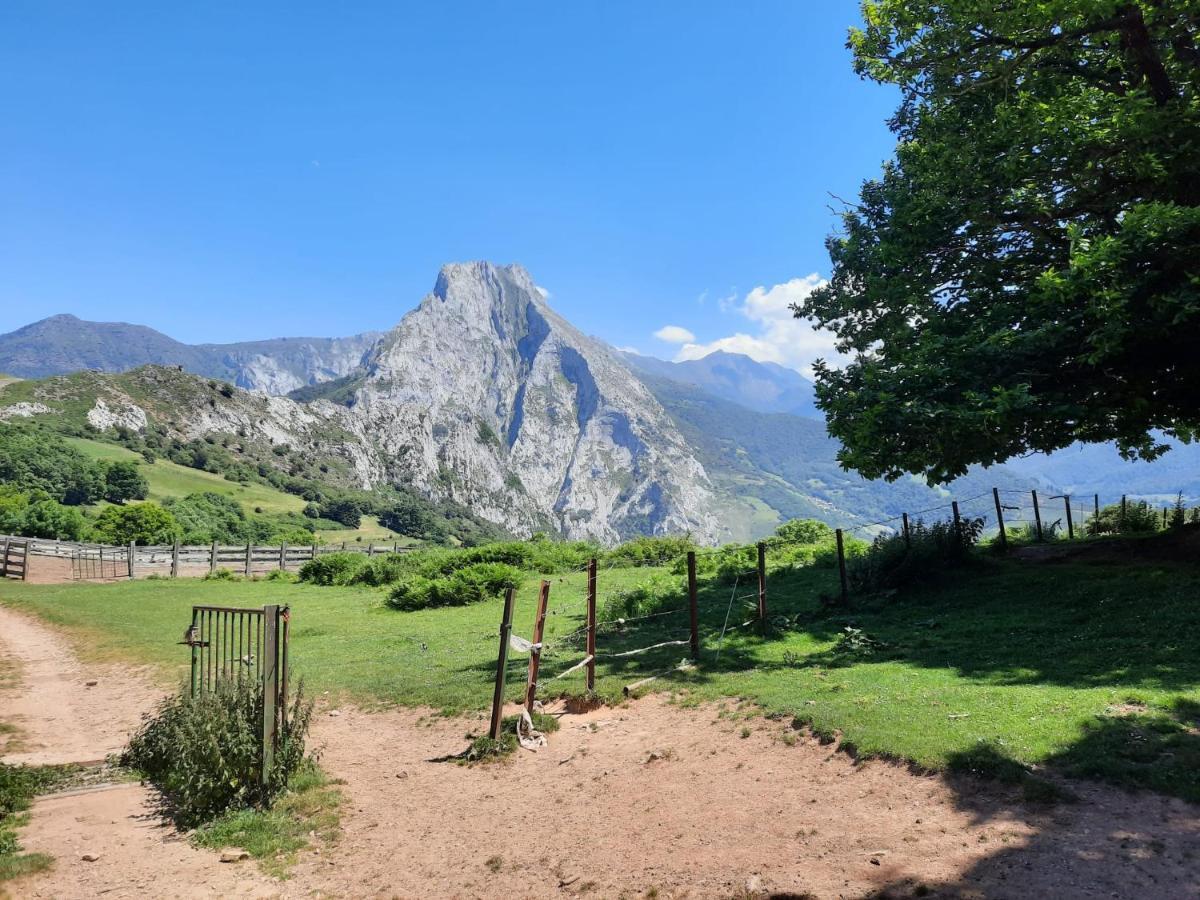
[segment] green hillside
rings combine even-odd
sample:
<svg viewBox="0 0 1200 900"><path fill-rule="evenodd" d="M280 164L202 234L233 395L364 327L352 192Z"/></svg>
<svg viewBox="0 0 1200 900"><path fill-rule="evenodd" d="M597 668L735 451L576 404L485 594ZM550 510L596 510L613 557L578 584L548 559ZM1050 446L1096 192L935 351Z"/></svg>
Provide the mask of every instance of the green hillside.
<svg viewBox="0 0 1200 900"><path fill-rule="evenodd" d="M262 484L240 484L226 480L222 475L179 465L168 460L158 459L153 463L147 463L141 455L120 446L89 439L68 437L65 441L92 459L134 461L150 483L149 499L160 501L170 497L183 497L193 493L212 492L235 498L250 512L277 513L302 512L306 503L301 498Z"/></svg>

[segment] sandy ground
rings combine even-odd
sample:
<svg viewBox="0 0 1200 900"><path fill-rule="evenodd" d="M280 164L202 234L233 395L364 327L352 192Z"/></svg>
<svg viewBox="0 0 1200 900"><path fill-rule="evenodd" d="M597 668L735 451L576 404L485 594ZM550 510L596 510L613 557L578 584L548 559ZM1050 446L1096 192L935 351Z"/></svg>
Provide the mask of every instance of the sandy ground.
<svg viewBox="0 0 1200 900"><path fill-rule="evenodd" d="M790 732L785 722L721 718L716 707L683 708L650 697L621 708L561 716L562 727L541 752L521 752L509 762L466 767L445 758L464 749L467 729L483 729L483 719L447 719L409 710L367 714L353 709L321 710L312 735L328 771L344 780L343 836L334 845L303 854L288 881L272 881L249 863L221 864L214 853L195 850L153 815L147 790L131 785L41 799L21 837L28 850L50 853L58 860L54 870L8 887L14 898L240 897L787 897L1200 897L1200 810L1177 800L1073 783L1080 802L1047 808L1023 806L1007 793L977 782L914 774L903 766L877 761L857 764L838 750ZM44 745L45 758L98 758L155 698L154 685L134 672L108 694L77 691L81 679L116 679L112 671L84 670L57 633L0 608L0 640L23 663L24 686L0 699L0 716L20 702L30 745ZM75 693L88 699L71 707L75 728L48 701ZM37 661L53 659L56 677Z"/></svg>

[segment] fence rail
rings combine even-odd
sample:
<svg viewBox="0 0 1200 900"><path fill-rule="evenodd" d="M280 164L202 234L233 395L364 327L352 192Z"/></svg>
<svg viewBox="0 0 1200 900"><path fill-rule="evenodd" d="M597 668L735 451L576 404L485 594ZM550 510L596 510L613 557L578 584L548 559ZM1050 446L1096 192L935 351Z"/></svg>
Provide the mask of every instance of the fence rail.
<svg viewBox="0 0 1200 900"><path fill-rule="evenodd" d="M247 575L277 570L294 571L310 560L334 552L362 553L369 556L385 553L404 552L409 549L394 543L387 544L344 542L340 544L281 545L220 545L215 543L202 545L126 545L122 546L0 535L0 560L4 577L25 579L29 556L70 561L72 578L76 580L92 580L142 577L153 574L177 577L184 572L193 575L225 569Z"/></svg>

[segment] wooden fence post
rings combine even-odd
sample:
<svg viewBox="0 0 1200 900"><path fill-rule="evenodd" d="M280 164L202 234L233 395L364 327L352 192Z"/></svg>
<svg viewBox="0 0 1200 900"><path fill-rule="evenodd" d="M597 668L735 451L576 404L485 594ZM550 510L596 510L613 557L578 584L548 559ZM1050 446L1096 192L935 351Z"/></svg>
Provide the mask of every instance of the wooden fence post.
<svg viewBox="0 0 1200 900"><path fill-rule="evenodd" d="M586 688L588 692L593 692L595 688L596 619L597 573L597 562L596 558L590 558L587 569L586 643L586 655L590 658L586 668Z"/></svg>
<svg viewBox="0 0 1200 900"><path fill-rule="evenodd" d="M840 583L840 587L841 603L844 605L848 604L848 585L844 546L843 530L839 528L835 530Z"/></svg>
<svg viewBox="0 0 1200 900"><path fill-rule="evenodd" d="M2 554L0 554L0 578L7 578L8 570L8 565L10 542L10 538L6 537L3 540Z"/></svg>
<svg viewBox="0 0 1200 900"><path fill-rule="evenodd" d="M315 543L310 546L310 559L313 560L317 559L318 555L318 549Z"/></svg>
<svg viewBox="0 0 1200 900"><path fill-rule="evenodd" d="M1127 511L1127 498L1124 493L1121 498L1120 517L1118 527L1118 531L1124 531Z"/></svg>
<svg viewBox="0 0 1200 900"><path fill-rule="evenodd" d="M531 649L530 654L525 702L527 711L532 715L537 688L537 678L539 673L541 650L538 646L542 641L550 588L550 582L543 580L540 587L533 633L531 640L535 647Z"/></svg>
<svg viewBox="0 0 1200 900"><path fill-rule="evenodd" d="M1043 535L1039 504L1036 490L1031 491L1035 521L1035 526L1037 541L1043 541Z"/></svg>
<svg viewBox="0 0 1200 900"><path fill-rule="evenodd" d="M345 552L347 548L347 543L346 541L342 541L341 546L341 552Z"/></svg>
<svg viewBox="0 0 1200 900"><path fill-rule="evenodd" d="M909 517L906 511L902 515L902 523L903 535L906 547L907 548L911 548L911 537Z"/></svg>
<svg viewBox="0 0 1200 900"><path fill-rule="evenodd" d="M957 501L952 501L953 530L956 547L962 551L962 534L960 513Z"/></svg>
<svg viewBox="0 0 1200 900"><path fill-rule="evenodd" d="M506 591L499 636L499 646L489 736L493 740L499 740L500 736L504 695L504 688L515 594L515 587L510 586Z"/></svg>
<svg viewBox="0 0 1200 900"><path fill-rule="evenodd" d="M368 543L367 553L368 557L373 557L374 553L374 547L373 543Z"/></svg>
<svg viewBox="0 0 1200 900"><path fill-rule="evenodd" d="M179 540L177 539L173 542L171 562L170 577L174 578L178 577L179 571Z"/></svg>
<svg viewBox="0 0 1200 900"><path fill-rule="evenodd" d="M1098 493L1094 495L1094 521L1096 524L1093 529L1094 533L1098 533L1098 523L1100 512Z"/></svg>
<svg viewBox="0 0 1200 900"><path fill-rule="evenodd" d="M698 610L696 569L696 555L694 551L687 551L687 577L690 620L690 650L692 659L696 661L699 657Z"/></svg>
<svg viewBox="0 0 1200 900"><path fill-rule="evenodd" d="M1069 540L1074 538L1074 532L1072 512L1070 501L1070 495L1064 495L1064 501Z"/></svg>
<svg viewBox="0 0 1200 900"><path fill-rule="evenodd" d="M766 542L759 542L757 546L758 601L758 616L761 622L766 623L767 613L766 562Z"/></svg>
<svg viewBox="0 0 1200 900"><path fill-rule="evenodd" d="M252 561L252 546L250 542L247 542L245 550L244 571L245 576L248 577L251 575Z"/></svg>
<svg viewBox="0 0 1200 900"><path fill-rule="evenodd" d="M105 579L104 564L104 549L103 545L98 545L99 579ZM1165 514L1164 516L1164 527L1165 525Z"/></svg>
<svg viewBox="0 0 1200 900"><path fill-rule="evenodd" d="M276 709L279 673L278 668L278 605L268 605L263 607L263 658L261 662L263 701L262 758L262 780L264 784L268 781L273 761L276 733Z"/></svg>
<svg viewBox="0 0 1200 900"><path fill-rule="evenodd" d="M280 547L278 564L279 570L283 571L286 570L286 562L287 544L283 542Z"/></svg>
<svg viewBox="0 0 1200 900"><path fill-rule="evenodd" d="M218 566L218 545L215 539L210 543L210 554L209 573L214 575L217 570Z"/></svg>
<svg viewBox="0 0 1200 900"><path fill-rule="evenodd" d="M993 494L999 530L999 541L1002 551L1007 552L1007 540L1006 529L1004 521L1002 507L999 495L998 489L994 487Z"/></svg>
<svg viewBox="0 0 1200 900"><path fill-rule="evenodd" d="M133 580L135 576L135 566L136 544L134 541L130 541L128 546L127 557L127 572L129 580Z"/></svg>

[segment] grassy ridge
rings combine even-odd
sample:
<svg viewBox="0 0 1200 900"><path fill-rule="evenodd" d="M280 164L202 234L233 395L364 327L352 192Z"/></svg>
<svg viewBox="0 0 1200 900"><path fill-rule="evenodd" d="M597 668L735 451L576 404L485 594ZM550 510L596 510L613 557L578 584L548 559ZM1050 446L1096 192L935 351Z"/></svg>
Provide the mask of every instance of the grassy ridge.
<svg viewBox="0 0 1200 900"><path fill-rule="evenodd" d="M705 584L700 597L703 644L699 668L661 678L654 687L684 689L688 701L737 697L753 701L771 713L793 716L823 734L837 733L861 753L899 756L931 768L959 768L1006 776L1034 764L1200 800L1200 657L1193 651L1200 637L1200 570L1176 566L1051 564L987 561L892 598L862 601L853 613L824 613L816 598L834 587L835 572L816 568L774 572L768 577L769 612L782 618L766 634L749 625L717 639L732 598L754 592L751 585ZM490 699L500 602L403 613L385 609L380 591L285 584L180 581L106 585L35 586L0 583L0 602L26 608L79 634L86 653L148 660L181 673L187 657L175 643L195 603L252 604L289 601L293 608L293 660L311 688L367 703L426 705L449 711L485 708ZM583 624L584 577L579 573L553 578L544 670L545 693L583 690L582 673L549 681L583 654L555 641ZM687 647L673 646L636 656L600 660L598 690L612 699L632 680L669 669L687 653ZM601 629L600 652L617 652L686 636L686 615L674 614ZM647 569L614 569L600 572L601 604L613 590L646 579ZM529 636L537 578L528 580L519 594L515 631ZM525 657L513 656L509 678L514 696L523 684ZM738 626L747 617L742 600L735 600L729 622Z"/></svg>

